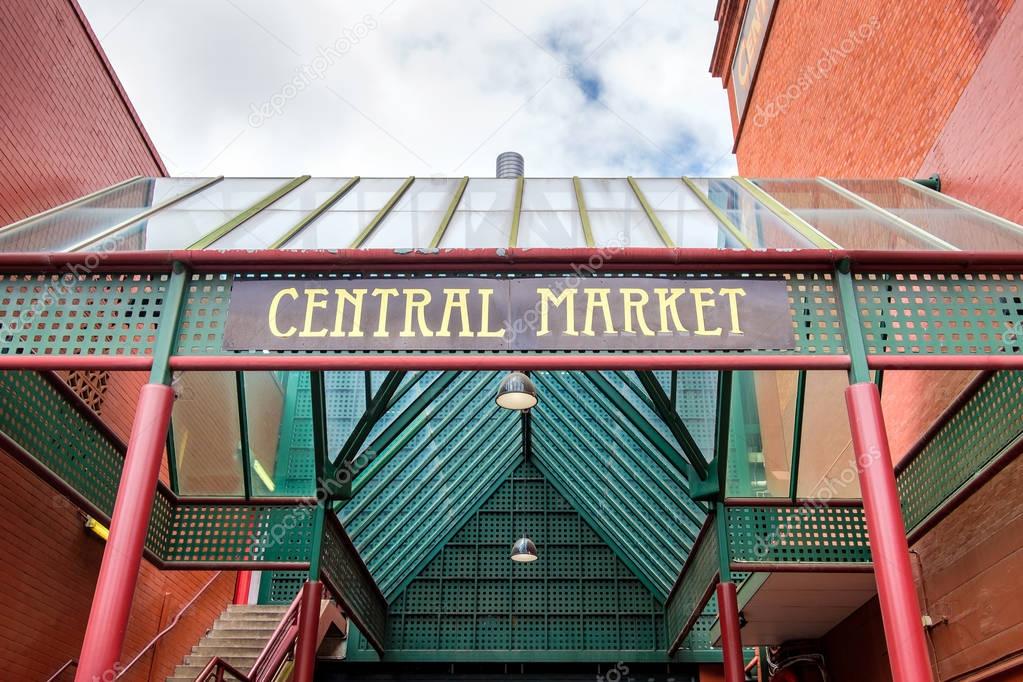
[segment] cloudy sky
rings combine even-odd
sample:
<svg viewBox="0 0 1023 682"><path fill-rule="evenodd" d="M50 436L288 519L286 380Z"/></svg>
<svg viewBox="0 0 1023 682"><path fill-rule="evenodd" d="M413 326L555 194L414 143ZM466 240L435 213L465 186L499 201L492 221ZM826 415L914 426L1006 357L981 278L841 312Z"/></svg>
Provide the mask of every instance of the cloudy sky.
<svg viewBox="0 0 1023 682"><path fill-rule="evenodd" d="M172 174L185 175L493 175L495 155L510 148L524 153L530 176L724 175L734 171L726 97L719 83L707 74L715 32L712 0L377 0L336 2L329 0L81 0L82 6Z"/></svg>

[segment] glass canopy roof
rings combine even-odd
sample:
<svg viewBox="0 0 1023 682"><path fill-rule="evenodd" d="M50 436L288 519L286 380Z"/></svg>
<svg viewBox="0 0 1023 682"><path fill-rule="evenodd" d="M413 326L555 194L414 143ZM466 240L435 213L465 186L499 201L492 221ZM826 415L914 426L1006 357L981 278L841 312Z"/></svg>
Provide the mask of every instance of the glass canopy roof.
<svg viewBox="0 0 1023 682"><path fill-rule="evenodd" d="M742 249L844 248L848 249L1010 251L1023 248L1023 228L906 179L870 180L702 178L309 178L137 178L0 229L0 252L128 251L194 249L494 248L659 247Z"/></svg>

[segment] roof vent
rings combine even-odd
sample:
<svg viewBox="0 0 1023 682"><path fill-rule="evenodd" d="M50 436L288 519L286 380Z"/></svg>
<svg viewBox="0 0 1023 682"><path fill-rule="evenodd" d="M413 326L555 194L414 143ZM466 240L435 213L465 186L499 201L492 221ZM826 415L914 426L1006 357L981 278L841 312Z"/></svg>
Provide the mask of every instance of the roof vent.
<svg viewBox="0 0 1023 682"><path fill-rule="evenodd" d="M516 152L508 151L498 155L496 163L496 174L497 178L518 178L524 176L524 159L522 155Z"/></svg>

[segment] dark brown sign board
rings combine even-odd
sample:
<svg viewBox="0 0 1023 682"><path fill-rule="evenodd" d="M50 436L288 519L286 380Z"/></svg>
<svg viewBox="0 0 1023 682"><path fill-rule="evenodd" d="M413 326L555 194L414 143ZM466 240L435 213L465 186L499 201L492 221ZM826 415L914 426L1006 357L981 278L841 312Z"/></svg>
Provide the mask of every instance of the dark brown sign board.
<svg viewBox="0 0 1023 682"><path fill-rule="evenodd" d="M793 323L785 280L765 279L570 277L476 278L469 277L437 277L429 278L372 278L353 280L240 280L233 285L223 344L224 350L275 351L461 351L484 352L502 351L721 350L781 350L794 348Z"/></svg>

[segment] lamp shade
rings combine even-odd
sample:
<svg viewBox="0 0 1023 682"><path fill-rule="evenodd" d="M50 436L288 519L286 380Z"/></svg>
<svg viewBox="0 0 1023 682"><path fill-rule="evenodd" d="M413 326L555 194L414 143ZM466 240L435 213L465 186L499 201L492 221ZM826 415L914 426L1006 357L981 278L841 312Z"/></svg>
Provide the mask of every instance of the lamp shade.
<svg viewBox="0 0 1023 682"><path fill-rule="evenodd" d="M525 563L535 561L538 557L535 543L530 539L526 537L521 537L513 546L511 556L512 561Z"/></svg>
<svg viewBox="0 0 1023 682"><path fill-rule="evenodd" d="M536 390L534 384L528 376L520 372L511 372L502 379L497 394L496 401L499 406L512 410L525 410L534 407L537 403Z"/></svg>

